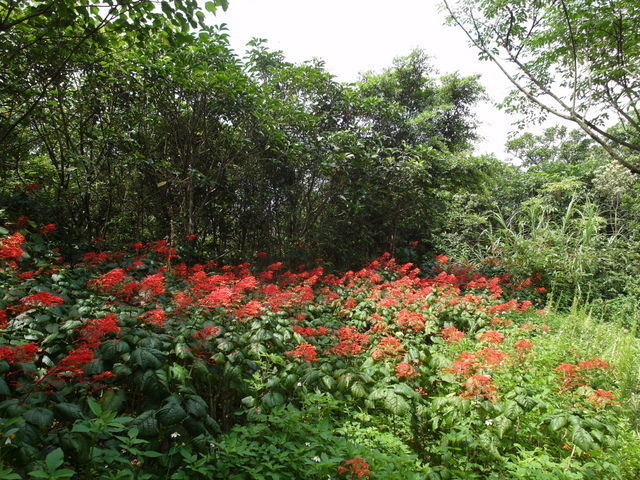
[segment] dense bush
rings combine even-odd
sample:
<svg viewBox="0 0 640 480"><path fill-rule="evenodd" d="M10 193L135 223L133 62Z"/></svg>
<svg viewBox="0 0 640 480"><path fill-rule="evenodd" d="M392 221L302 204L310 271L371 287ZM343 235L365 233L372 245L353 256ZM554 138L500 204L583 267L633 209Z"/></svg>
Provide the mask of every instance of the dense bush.
<svg viewBox="0 0 640 480"><path fill-rule="evenodd" d="M30 231L24 221L20 230L6 231L0 245L0 322L0 415L2 478L163 478L244 479L543 478L566 479L631 477L638 471L636 426L628 422L639 387L632 371L638 352L633 337L616 332L616 349L597 350L615 343L600 330L550 315L522 296L532 287L528 281L512 283L507 273L485 277L473 266L454 266L443 256L436 258L436 274L424 277L412 264L398 264L387 254L358 271L326 275L321 263L288 271L259 252L254 265L222 266L211 262L189 265L180 262L177 249L163 242L131 245L129 253L100 251L85 254L76 266L67 265L46 244L52 225ZM585 333L598 331L600 338L586 337Z"/></svg>

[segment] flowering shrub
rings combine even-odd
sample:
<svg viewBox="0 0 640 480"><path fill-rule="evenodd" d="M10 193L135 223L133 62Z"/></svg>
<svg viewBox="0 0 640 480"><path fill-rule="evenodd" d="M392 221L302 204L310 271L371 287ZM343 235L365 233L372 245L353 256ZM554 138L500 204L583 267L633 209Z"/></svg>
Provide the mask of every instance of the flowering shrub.
<svg viewBox="0 0 640 480"><path fill-rule="evenodd" d="M553 349L553 329L540 323L547 315L531 308L532 303L506 294L524 291L509 285L507 277L482 277L470 268L444 270L449 259L438 257L439 273L425 277L411 264L399 265L387 254L358 270L330 276L321 269L286 271L278 261L259 271L249 265L181 264L176 249L165 242L133 245L131 253L109 252L86 254L75 268L60 262L51 250L39 256L30 250L31 233L26 230L0 239L0 373L0 454L9 478L23 478L56 464L79 478L271 478L327 478L376 479L513 478L534 450L549 461L538 472L557 467L577 478L591 478L587 472L607 471L607 478L621 478L613 456L619 434L614 427L621 409L614 382L616 371L612 363L565 348Z"/></svg>

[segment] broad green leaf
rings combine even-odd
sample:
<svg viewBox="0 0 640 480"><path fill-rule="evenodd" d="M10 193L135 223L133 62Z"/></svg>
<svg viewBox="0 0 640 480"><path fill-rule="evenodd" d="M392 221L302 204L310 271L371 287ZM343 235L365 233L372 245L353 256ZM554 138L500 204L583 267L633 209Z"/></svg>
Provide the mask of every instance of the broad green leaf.
<svg viewBox="0 0 640 480"><path fill-rule="evenodd" d="M152 348L137 348L132 352L131 357L131 361L135 362L140 366L144 368L152 368L156 369L161 367L163 363L164 359L164 354L160 351L156 349Z"/></svg>
<svg viewBox="0 0 640 480"><path fill-rule="evenodd" d="M208 410L206 402L200 397L192 397L187 399L185 404L187 412L193 415L197 418L204 418L208 414Z"/></svg>
<svg viewBox="0 0 640 480"><path fill-rule="evenodd" d="M163 399L169 395L169 386L166 373L162 370L147 369L143 375L140 387L143 393L154 399L158 400Z"/></svg>
<svg viewBox="0 0 640 480"><path fill-rule="evenodd" d="M350 390L352 395L357 398L363 398L367 396L366 390L364 385L361 382L357 381L359 382L354 382L351 386Z"/></svg>
<svg viewBox="0 0 640 480"><path fill-rule="evenodd" d="M90 460L92 443L90 434L87 432L73 431L71 432L64 432L59 435L60 444L65 454L74 459L80 465L86 465ZM75 430L78 425L73 427Z"/></svg>
<svg viewBox="0 0 640 480"><path fill-rule="evenodd" d="M591 450L595 447L595 443L591 435L587 431L582 428L578 427L574 427L571 438L572 442L582 450L587 452Z"/></svg>
<svg viewBox="0 0 640 480"><path fill-rule="evenodd" d="M7 396L11 395L11 391L7 383L4 378L0 377L0 395L4 395Z"/></svg>
<svg viewBox="0 0 640 480"><path fill-rule="evenodd" d="M54 416L54 412L48 409L41 407L35 407L25 412L23 416L25 420L35 425L42 427L47 427L53 425Z"/></svg>
<svg viewBox="0 0 640 480"><path fill-rule="evenodd" d="M108 389L103 392L101 397L98 402L101 407L103 411L114 412L120 412L121 409L127 397L126 391L122 389Z"/></svg>
<svg viewBox="0 0 640 480"><path fill-rule="evenodd" d="M182 421L187 415L184 409L179 403L175 402L169 402L159 410L156 413L156 419L163 425L167 427L175 425Z"/></svg>
<svg viewBox="0 0 640 480"><path fill-rule="evenodd" d="M284 403L284 398L281 393L277 392L268 392L262 399L263 403L268 407L272 408Z"/></svg>
<svg viewBox="0 0 640 480"><path fill-rule="evenodd" d="M552 431L556 431L567 425L567 417L565 416L556 416L551 419L549 426Z"/></svg>
<svg viewBox="0 0 640 480"><path fill-rule="evenodd" d="M64 454L62 448L57 448L48 454L45 460L47 467L50 472L53 472L59 468L63 464L64 460Z"/></svg>
<svg viewBox="0 0 640 480"><path fill-rule="evenodd" d="M60 403L54 405L54 408L63 419L72 422L84 418L84 415L80 406L76 404L72 403Z"/></svg>
<svg viewBox="0 0 640 480"><path fill-rule="evenodd" d="M387 410L393 414L397 415L401 415L410 412L410 404L401 396L389 390L383 399L383 404Z"/></svg>
<svg viewBox="0 0 640 480"><path fill-rule="evenodd" d="M151 410L147 410L138 417L132 422L132 426L136 426L139 430L139 438L148 439L153 439L157 437L160 433L158 420L154 417L155 411Z"/></svg>

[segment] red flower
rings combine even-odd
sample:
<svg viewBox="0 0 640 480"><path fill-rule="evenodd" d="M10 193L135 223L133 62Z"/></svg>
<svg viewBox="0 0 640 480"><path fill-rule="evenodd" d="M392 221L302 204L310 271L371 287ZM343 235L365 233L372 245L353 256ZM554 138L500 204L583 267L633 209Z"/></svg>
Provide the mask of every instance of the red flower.
<svg viewBox="0 0 640 480"><path fill-rule="evenodd" d="M118 333L121 331L115 314L111 314L101 318L87 321L85 325L79 330L79 340L82 345L95 350L100 344L103 338L110 333Z"/></svg>
<svg viewBox="0 0 640 480"><path fill-rule="evenodd" d="M491 382L491 378L487 375L474 374L461 384L466 389L460 396L464 398L469 398L471 399L480 397L484 397L493 402L495 402L497 398L495 394L496 386Z"/></svg>
<svg viewBox="0 0 640 480"><path fill-rule="evenodd" d="M70 352L66 357L59 361L54 370L58 372L63 371L67 371L70 373L81 373L82 366L83 367L94 359L94 351L86 347L80 347Z"/></svg>
<svg viewBox="0 0 640 480"><path fill-rule="evenodd" d="M27 296L20 299L20 303L27 309L38 307L47 307L60 305L64 303L62 298L49 292L44 291L38 293Z"/></svg>
<svg viewBox="0 0 640 480"><path fill-rule="evenodd" d="M598 369L607 370L612 368L612 365L609 363L597 358L594 358L578 362L578 368L581 370L591 370Z"/></svg>
<svg viewBox="0 0 640 480"><path fill-rule="evenodd" d="M397 358L403 355L405 351L399 339L394 336L390 335L381 339L377 346L372 353L372 357L374 360L378 360L386 358Z"/></svg>
<svg viewBox="0 0 640 480"><path fill-rule="evenodd" d="M308 363L310 363L317 360L317 355L316 348L312 345L308 343L304 342L299 345L293 350L285 353L286 354L303 360Z"/></svg>
<svg viewBox="0 0 640 480"><path fill-rule="evenodd" d="M161 309L154 309L144 313L138 318L146 323L153 324L163 328L166 317L166 313Z"/></svg>
<svg viewBox="0 0 640 480"><path fill-rule="evenodd" d="M352 460L343 460L343 465L337 468L339 475L347 474L353 479L361 480L371 476L371 472L369 470L369 466L363 459L355 456Z"/></svg>
<svg viewBox="0 0 640 480"><path fill-rule="evenodd" d="M424 330L426 318L421 314L417 312L412 312L406 309L401 309L398 313L396 319L397 325L404 329L410 329L414 331L420 331Z"/></svg>
<svg viewBox="0 0 640 480"><path fill-rule="evenodd" d="M13 366L17 363L31 361L36 354L39 348L37 344L32 342L27 344L16 346L8 346L0 347L0 360L4 360Z"/></svg>
<svg viewBox="0 0 640 480"><path fill-rule="evenodd" d="M11 235L0 241L0 259L11 260L17 261L21 258L24 253L24 251L21 247L26 241L25 237L19 232L16 232Z"/></svg>
<svg viewBox="0 0 640 480"><path fill-rule="evenodd" d="M56 225L52 223L45 225L40 229L40 233L45 236L50 234L51 233L56 230Z"/></svg>
<svg viewBox="0 0 640 480"><path fill-rule="evenodd" d="M440 334L448 343L454 343L460 340L465 337L465 333L461 331L457 330L456 326L446 326L441 329Z"/></svg>
<svg viewBox="0 0 640 480"><path fill-rule="evenodd" d="M316 329L309 327L305 327L293 326L294 333L298 333L304 337L316 337L325 335L328 333L328 329L322 325Z"/></svg>
<svg viewBox="0 0 640 480"><path fill-rule="evenodd" d="M421 375L415 370L415 369L412 365L406 362L401 362L396 365L395 370L397 378L407 377L409 378Z"/></svg>
<svg viewBox="0 0 640 480"><path fill-rule="evenodd" d="M193 335L194 338L199 339L206 340L215 337L220 333L220 329L214 326L209 325L200 330L196 331Z"/></svg>
<svg viewBox="0 0 640 480"><path fill-rule="evenodd" d="M496 331L486 331L478 337L479 341L483 342L492 343L502 343L504 339L504 335L500 332Z"/></svg>
<svg viewBox="0 0 640 480"><path fill-rule="evenodd" d="M610 405L619 406L619 402L615 401L614 395L612 391L607 391L600 389L594 389L591 394L587 397L587 401L591 402L597 409L606 405Z"/></svg>
<svg viewBox="0 0 640 480"><path fill-rule="evenodd" d="M112 291L114 287L123 282L126 278L126 276L122 269L116 268L94 279L89 280L87 284L92 287L106 292Z"/></svg>
<svg viewBox="0 0 640 480"><path fill-rule="evenodd" d="M437 255L435 258L435 262L440 265L444 265L448 263L449 260L447 256L440 254L442 255Z"/></svg>
<svg viewBox="0 0 640 480"><path fill-rule="evenodd" d="M330 352L336 355L345 356L351 356L359 354L363 350L363 346L369 343L369 337L367 334L359 333L355 328L349 327L343 327L335 332L339 339L339 343L330 349Z"/></svg>
<svg viewBox="0 0 640 480"><path fill-rule="evenodd" d="M235 311L235 315L241 320L246 320L250 318L254 318L260 315L264 308L263 304L256 300L252 300L247 303Z"/></svg>
<svg viewBox="0 0 640 480"><path fill-rule="evenodd" d="M580 374L578 366L570 364L562 364L555 369L561 374L562 380L562 386L560 390L562 392L568 391L580 386L584 385L586 383L586 379Z"/></svg>
<svg viewBox="0 0 640 480"><path fill-rule="evenodd" d="M164 275L161 273L156 273L158 274L149 275L144 278L140 281L140 287L139 294L146 298L151 298L155 296L161 296L165 294L165 284Z"/></svg>

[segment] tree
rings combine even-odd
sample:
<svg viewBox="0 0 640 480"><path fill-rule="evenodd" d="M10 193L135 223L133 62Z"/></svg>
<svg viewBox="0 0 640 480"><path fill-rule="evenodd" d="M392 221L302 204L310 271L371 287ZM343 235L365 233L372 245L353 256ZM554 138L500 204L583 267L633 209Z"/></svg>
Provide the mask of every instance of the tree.
<svg viewBox="0 0 640 480"><path fill-rule="evenodd" d="M201 27L205 36L209 30L204 23L204 14L200 9L197 0L154 1L148 0L109 0L105 2L94 0L0 0L0 145L19 142L18 150L24 146L16 137L18 128L44 104L45 97L56 85L74 74L72 66L76 58L88 52L96 55L96 48L100 49L102 58L110 58L110 48L123 42L129 45L143 43L152 38L178 43L192 40L190 29ZM219 5L226 9L226 0L206 1L205 8L213 13Z"/></svg>
<svg viewBox="0 0 640 480"><path fill-rule="evenodd" d="M593 0L443 0L451 22L462 28L474 46L479 49L481 58L494 62L514 85L515 89L505 102L510 110L533 114L544 112L575 123L590 137L602 146L611 157L634 173L640 174L640 112L637 107L640 96L640 11L635 0L611 0L604 2ZM609 128L614 122L618 123L616 129Z"/></svg>

